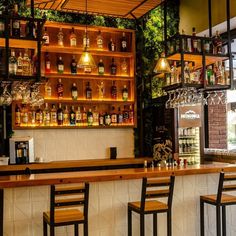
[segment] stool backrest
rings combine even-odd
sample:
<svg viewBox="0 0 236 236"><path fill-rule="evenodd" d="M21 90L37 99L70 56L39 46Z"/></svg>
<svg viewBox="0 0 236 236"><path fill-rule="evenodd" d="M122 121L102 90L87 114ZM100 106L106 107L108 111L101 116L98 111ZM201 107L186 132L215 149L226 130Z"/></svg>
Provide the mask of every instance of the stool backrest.
<svg viewBox="0 0 236 236"><path fill-rule="evenodd" d="M84 184L77 185L73 185L69 184L65 185L51 185L50 204L50 223L54 223L55 221L55 210L64 210L74 208L83 208L83 211L84 219L88 219L88 211L89 191L89 184L87 183L82 183Z"/></svg>
<svg viewBox="0 0 236 236"><path fill-rule="evenodd" d="M141 203L141 210L144 210L145 208L145 201L149 199L150 200L154 200L158 198L167 198L167 202L168 208L171 208L172 204L173 194L174 186L175 176L169 176L171 177L159 178L145 178L144 176L142 183Z"/></svg>
<svg viewBox="0 0 236 236"><path fill-rule="evenodd" d="M236 174L226 174L223 172L220 173L219 181L217 197L217 203L220 204L221 202L222 194L223 192L236 191Z"/></svg>

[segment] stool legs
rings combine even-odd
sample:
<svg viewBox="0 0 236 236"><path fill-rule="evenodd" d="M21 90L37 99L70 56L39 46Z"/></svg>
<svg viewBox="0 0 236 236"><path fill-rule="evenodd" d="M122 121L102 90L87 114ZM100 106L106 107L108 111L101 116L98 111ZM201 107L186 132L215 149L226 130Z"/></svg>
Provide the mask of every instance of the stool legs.
<svg viewBox="0 0 236 236"><path fill-rule="evenodd" d="M84 236L88 236L88 223L87 220L84 224Z"/></svg>
<svg viewBox="0 0 236 236"><path fill-rule="evenodd" d="M144 228L145 222L145 215L141 213L140 216L140 236L144 236L145 234L145 226Z"/></svg>
<svg viewBox="0 0 236 236"><path fill-rule="evenodd" d="M75 236L79 236L78 228L78 224L74 224L74 234Z"/></svg>
<svg viewBox="0 0 236 236"><path fill-rule="evenodd" d="M43 219L43 235L46 236L47 236L47 224Z"/></svg>
<svg viewBox="0 0 236 236"><path fill-rule="evenodd" d="M200 235L203 236L204 236L204 200L203 202L200 198Z"/></svg>
<svg viewBox="0 0 236 236"><path fill-rule="evenodd" d="M220 213L221 210L219 205L217 205L216 208L216 224L217 236L221 236L221 211Z"/></svg>
<svg viewBox="0 0 236 236"><path fill-rule="evenodd" d="M157 213L154 213L153 216L153 236L157 236Z"/></svg>
<svg viewBox="0 0 236 236"><path fill-rule="evenodd" d="M128 236L132 236L132 212L128 207Z"/></svg>
<svg viewBox="0 0 236 236"><path fill-rule="evenodd" d="M54 226L51 226L50 224L50 236L54 236L55 234Z"/></svg>
<svg viewBox="0 0 236 236"><path fill-rule="evenodd" d="M172 234L172 229L171 218L172 218L171 214L171 210L169 209L167 212L167 236L171 236Z"/></svg>
<svg viewBox="0 0 236 236"><path fill-rule="evenodd" d="M226 236L226 206L223 205L222 208L222 236Z"/></svg>

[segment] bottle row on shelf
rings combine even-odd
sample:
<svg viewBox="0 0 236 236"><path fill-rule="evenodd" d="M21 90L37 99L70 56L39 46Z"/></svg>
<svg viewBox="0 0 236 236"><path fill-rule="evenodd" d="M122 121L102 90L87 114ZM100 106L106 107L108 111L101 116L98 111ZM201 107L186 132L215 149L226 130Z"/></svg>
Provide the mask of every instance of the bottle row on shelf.
<svg viewBox="0 0 236 236"><path fill-rule="evenodd" d="M205 84L208 85L229 85L230 83L229 71L226 70L225 62L219 61L218 61L213 64L206 67L205 80ZM199 84L203 84L204 82L203 68L196 68L194 62L189 62L185 61L184 64L184 83ZM171 73L167 74L166 80L166 84L167 86L172 84L181 83L181 68L176 66L178 65L177 64L175 60L171 68Z"/></svg>
<svg viewBox="0 0 236 236"><path fill-rule="evenodd" d="M65 46L76 47L81 46L81 48L90 48L91 43L91 39L90 39L88 30L86 29L82 37L81 32L81 31L75 30L73 26L70 32L70 33L68 32L64 33L65 29L63 30L61 26L57 34L57 42L53 41L54 39L55 41L54 35L50 34L47 27L44 28L43 39L44 45L47 46L51 45L51 38L53 42L52 44L55 45L62 47ZM116 43L112 37L110 37L110 41L105 46L105 41L103 36L100 30L99 30L95 39L93 39L97 42L95 43L97 51L98 50L104 50L105 48L109 50L114 52L117 51L126 52L130 50L128 40L125 32L122 33L117 41L120 43ZM68 33L69 33L69 38L67 37ZM80 40L81 43L79 43L79 38Z"/></svg>
<svg viewBox="0 0 236 236"><path fill-rule="evenodd" d="M92 110L92 108L86 109L86 107L81 107L79 106L75 109L74 105L69 108L66 104L63 109L60 102L57 108L54 103L50 108L47 102L45 105L43 109L39 106L36 110L35 107L30 107L25 104L20 105L16 104L15 109L15 127L36 126L40 126L44 127L51 126L117 126L134 125L134 113L132 105L125 105L123 108L119 107L116 109L113 105L109 111L99 111L95 105Z"/></svg>
<svg viewBox="0 0 236 236"><path fill-rule="evenodd" d="M97 74L100 75L104 75L106 72L113 76L118 74L117 73L118 69L121 75L128 75L128 64L126 58L123 58L121 62L118 64L120 64L120 68L118 68L115 58L112 58L109 66L105 64L101 58L100 58L98 63L97 64ZM62 74L66 73L65 72L65 68L70 68L70 72L72 75L76 75L80 66L78 63L75 55L73 55L69 64L65 65L64 61L62 56L58 56L56 63L56 69L57 73ZM50 74L52 71L52 65L49 54L47 51L45 54L45 74ZM84 69L84 73L91 73L93 69L94 68L89 67L85 67Z"/></svg>
<svg viewBox="0 0 236 236"><path fill-rule="evenodd" d="M194 152L198 151L199 147L197 141L198 140L193 139L189 139L187 138L185 139L179 139L179 153L181 154L185 154L196 153Z"/></svg>
<svg viewBox="0 0 236 236"><path fill-rule="evenodd" d="M225 52L223 45L223 41L220 36L219 31L216 31L216 35L211 38L204 36L205 37L200 37L196 36L196 30L194 26L192 29L192 35L185 35L184 29L183 31L182 29L182 34L177 35L177 36L172 38L167 42L168 54L172 54L175 53L180 52L182 47L182 52L193 53L203 53L203 52L211 54L224 54Z"/></svg>
<svg viewBox="0 0 236 236"><path fill-rule="evenodd" d="M86 82L86 86L84 91L79 91L79 89L76 83L72 83L71 89L70 89L70 98L75 101L79 99L84 99L92 100L95 96L98 100L109 99L116 100L120 98L124 101L129 101L127 100L131 99L127 85L123 85L123 89L117 89L116 82L117 81L112 81L112 85L109 89L110 93L106 92L108 86L105 85L105 82L101 81L101 82L96 84L96 90L98 91L93 91L90 82ZM44 94L47 99L48 99L52 98L56 91L57 99L61 99L65 98L65 92L68 96L69 92L69 91L65 91L64 90L64 86L62 82L62 79L58 79L58 82L56 86L54 92L53 90L50 81L49 81L45 84L44 91L45 89ZM96 93L94 97L93 95Z"/></svg>
<svg viewBox="0 0 236 236"><path fill-rule="evenodd" d="M197 133L196 129L192 127L188 127L190 128L179 128L179 136L182 137L191 136L195 136Z"/></svg>

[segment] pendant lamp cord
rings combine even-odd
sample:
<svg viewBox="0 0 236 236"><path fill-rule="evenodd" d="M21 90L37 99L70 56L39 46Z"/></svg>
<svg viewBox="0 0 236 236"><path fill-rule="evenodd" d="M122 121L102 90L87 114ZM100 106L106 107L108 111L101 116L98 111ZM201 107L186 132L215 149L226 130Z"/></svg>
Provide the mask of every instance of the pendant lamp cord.
<svg viewBox="0 0 236 236"><path fill-rule="evenodd" d="M85 24L86 22L86 30L85 28L86 33L85 31L86 42L85 46L87 50L88 45L87 44L88 39L87 26L88 15L88 11L87 4L88 6L87 0L85 0L86 15Z"/></svg>

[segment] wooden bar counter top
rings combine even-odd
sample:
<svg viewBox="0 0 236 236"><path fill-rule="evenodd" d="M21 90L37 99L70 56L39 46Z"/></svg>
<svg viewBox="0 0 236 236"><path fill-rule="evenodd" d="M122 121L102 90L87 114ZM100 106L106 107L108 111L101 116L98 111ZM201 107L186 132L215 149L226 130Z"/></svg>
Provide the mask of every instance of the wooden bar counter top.
<svg viewBox="0 0 236 236"><path fill-rule="evenodd" d="M0 188L9 188L13 187L34 186L45 185L58 184L72 183L85 182L98 182L105 181L122 180L139 179L143 177L157 177L173 175L177 176L192 175L205 174L218 173L222 171L227 172L236 172L236 165L230 164L205 164L203 165L193 165L177 167L166 167L144 168L136 168L120 169L106 170L84 171L63 172L55 173L43 173L39 174L19 175L0 176Z"/></svg>

